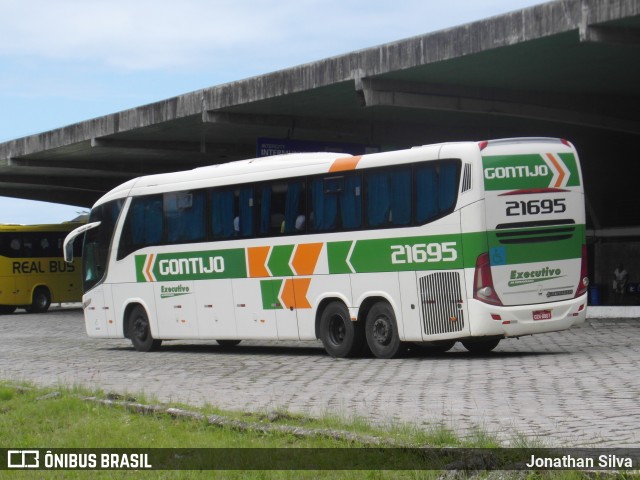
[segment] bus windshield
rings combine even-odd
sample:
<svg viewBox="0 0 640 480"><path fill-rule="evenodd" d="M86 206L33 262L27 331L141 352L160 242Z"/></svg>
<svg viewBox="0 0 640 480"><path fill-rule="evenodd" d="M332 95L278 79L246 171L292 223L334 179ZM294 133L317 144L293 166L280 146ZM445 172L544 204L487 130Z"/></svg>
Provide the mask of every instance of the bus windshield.
<svg viewBox="0 0 640 480"><path fill-rule="evenodd" d="M123 200L115 200L96 207L91 212L88 224L99 223L98 227L88 230L85 234L84 240L83 269L83 284L85 293L103 279L106 269L112 236L116 222L122 208Z"/></svg>

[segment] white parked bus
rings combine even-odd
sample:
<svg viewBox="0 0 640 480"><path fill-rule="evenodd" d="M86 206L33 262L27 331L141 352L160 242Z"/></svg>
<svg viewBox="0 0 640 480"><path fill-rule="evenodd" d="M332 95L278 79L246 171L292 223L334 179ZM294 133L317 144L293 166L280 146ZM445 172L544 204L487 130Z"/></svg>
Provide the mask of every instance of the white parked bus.
<svg viewBox="0 0 640 480"><path fill-rule="evenodd" d="M376 357L392 358L410 341L439 351L446 351L459 341L470 351L491 351L503 338L563 330L585 320L587 299L584 197L578 155L569 141L533 138L428 145L407 150L356 156L330 153L294 154L239 161L181 172L140 177L111 190L92 207L89 223L68 235L64 251L69 251L74 238L84 232L83 276L85 292L83 300L87 334L92 337L129 338L138 351L151 351L168 339L213 339L224 345L235 345L242 339L321 340L329 355L348 358L369 348Z"/></svg>

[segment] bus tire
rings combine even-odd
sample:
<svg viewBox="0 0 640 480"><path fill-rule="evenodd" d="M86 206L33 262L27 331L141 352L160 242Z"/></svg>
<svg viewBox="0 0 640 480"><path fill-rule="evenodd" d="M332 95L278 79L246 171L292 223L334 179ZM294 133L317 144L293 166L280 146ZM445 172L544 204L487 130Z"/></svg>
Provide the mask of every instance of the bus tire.
<svg viewBox="0 0 640 480"><path fill-rule="evenodd" d="M157 350L160 346L163 340L157 340L152 337L150 327L148 316L145 309L140 306L136 306L131 312L129 316L128 329L128 336L136 350L142 352L148 352Z"/></svg>
<svg viewBox="0 0 640 480"><path fill-rule="evenodd" d="M241 343L241 340L223 339L225 340L216 340L216 341L221 347L226 348L234 347Z"/></svg>
<svg viewBox="0 0 640 480"><path fill-rule="evenodd" d="M10 314L14 313L17 307L16 306L8 305L0 305L0 315L9 314Z"/></svg>
<svg viewBox="0 0 640 480"><path fill-rule="evenodd" d="M488 338L477 340L466 340L461 342L463 345L469 352L477 354L489 353L497 347L501 339L502 338L497 337Z"/></svg>
<svg viewBox="0 0 640 480"><path fill-rule="evenodd" d="M27 311L31 313L42 313L46 312L49 308L51 303L51 296L49 290L45 287L38 287L33 291L32 301L31 305L26 308Z"/></svg>
<svg viewBox="0 0 640 480"><path fill-rule="evenodd" d="M323 345L328 354L335 358L345 358L354 356L358 354L362 351L364 344L364 335L360 324L351 320L349 312L346 306L341 301L334 301L326 306L321 315L319 326L319 335Z"/></svg>
<svg viewBox="0 0 640 480"><path fill-rule="evenodd" d="M389 303L382 301L374 304L369 311L366 318L365 327L366 337L367 343L373 355L379 358L389 359L397 356L402 350L402 343L399 337L395 315L393 309Z"/></svg>

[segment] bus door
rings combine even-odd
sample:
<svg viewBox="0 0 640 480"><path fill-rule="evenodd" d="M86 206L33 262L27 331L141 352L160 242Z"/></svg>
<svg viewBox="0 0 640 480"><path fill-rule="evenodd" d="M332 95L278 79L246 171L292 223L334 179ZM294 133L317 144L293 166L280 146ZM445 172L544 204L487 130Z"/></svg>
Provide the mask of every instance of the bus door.
<svg viewBox="0 0 640 480"><path fill-rule="evenodd" d="M556 139L521 144L493 142L482 152L487 226L488 254L494 289L503 305L521 305L569 300L575 297L581 274L581 263L584 240L584 201L577 157L573 148ZM534 320L551 318L551 310L534 313Z"/></svg>
<svg viewBox="0 0 640 480"><path fill-rule="evenodd" d="M86 295L83 300L85 319L87 334L92 337L102 337L106 338L111 336L115 336L114 312L113 312L105 298L105 285L98 285L91 290L90 295Z"/></svg>

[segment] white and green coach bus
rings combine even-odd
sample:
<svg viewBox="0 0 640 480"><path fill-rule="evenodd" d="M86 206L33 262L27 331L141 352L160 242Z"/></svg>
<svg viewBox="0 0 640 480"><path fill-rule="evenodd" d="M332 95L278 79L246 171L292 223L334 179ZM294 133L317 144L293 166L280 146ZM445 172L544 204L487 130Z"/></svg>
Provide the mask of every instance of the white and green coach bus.
<svg viewBox="0 0 640 480"><path fill-rule="evenodd" d="M587 299L584 196L577 152L567 140L527 138L430 145L399 151L354 156L332 153L291 154L233 162L184 172L140 177L111 190L93 206L88 224L75 230L66 238L65 251L69 251L74 238L84 232L83 303L87 332L90 337L129 338L137 350L150 352L169 339L211 339L229 347L244 339L293 340L319 340L333 357L349 357L369 350L379 358L392 358L408 343L417 343L437 351L446 351L459 341L470 351L485 352L494 349L501 339L566 329L585 320Z"/></svg>

